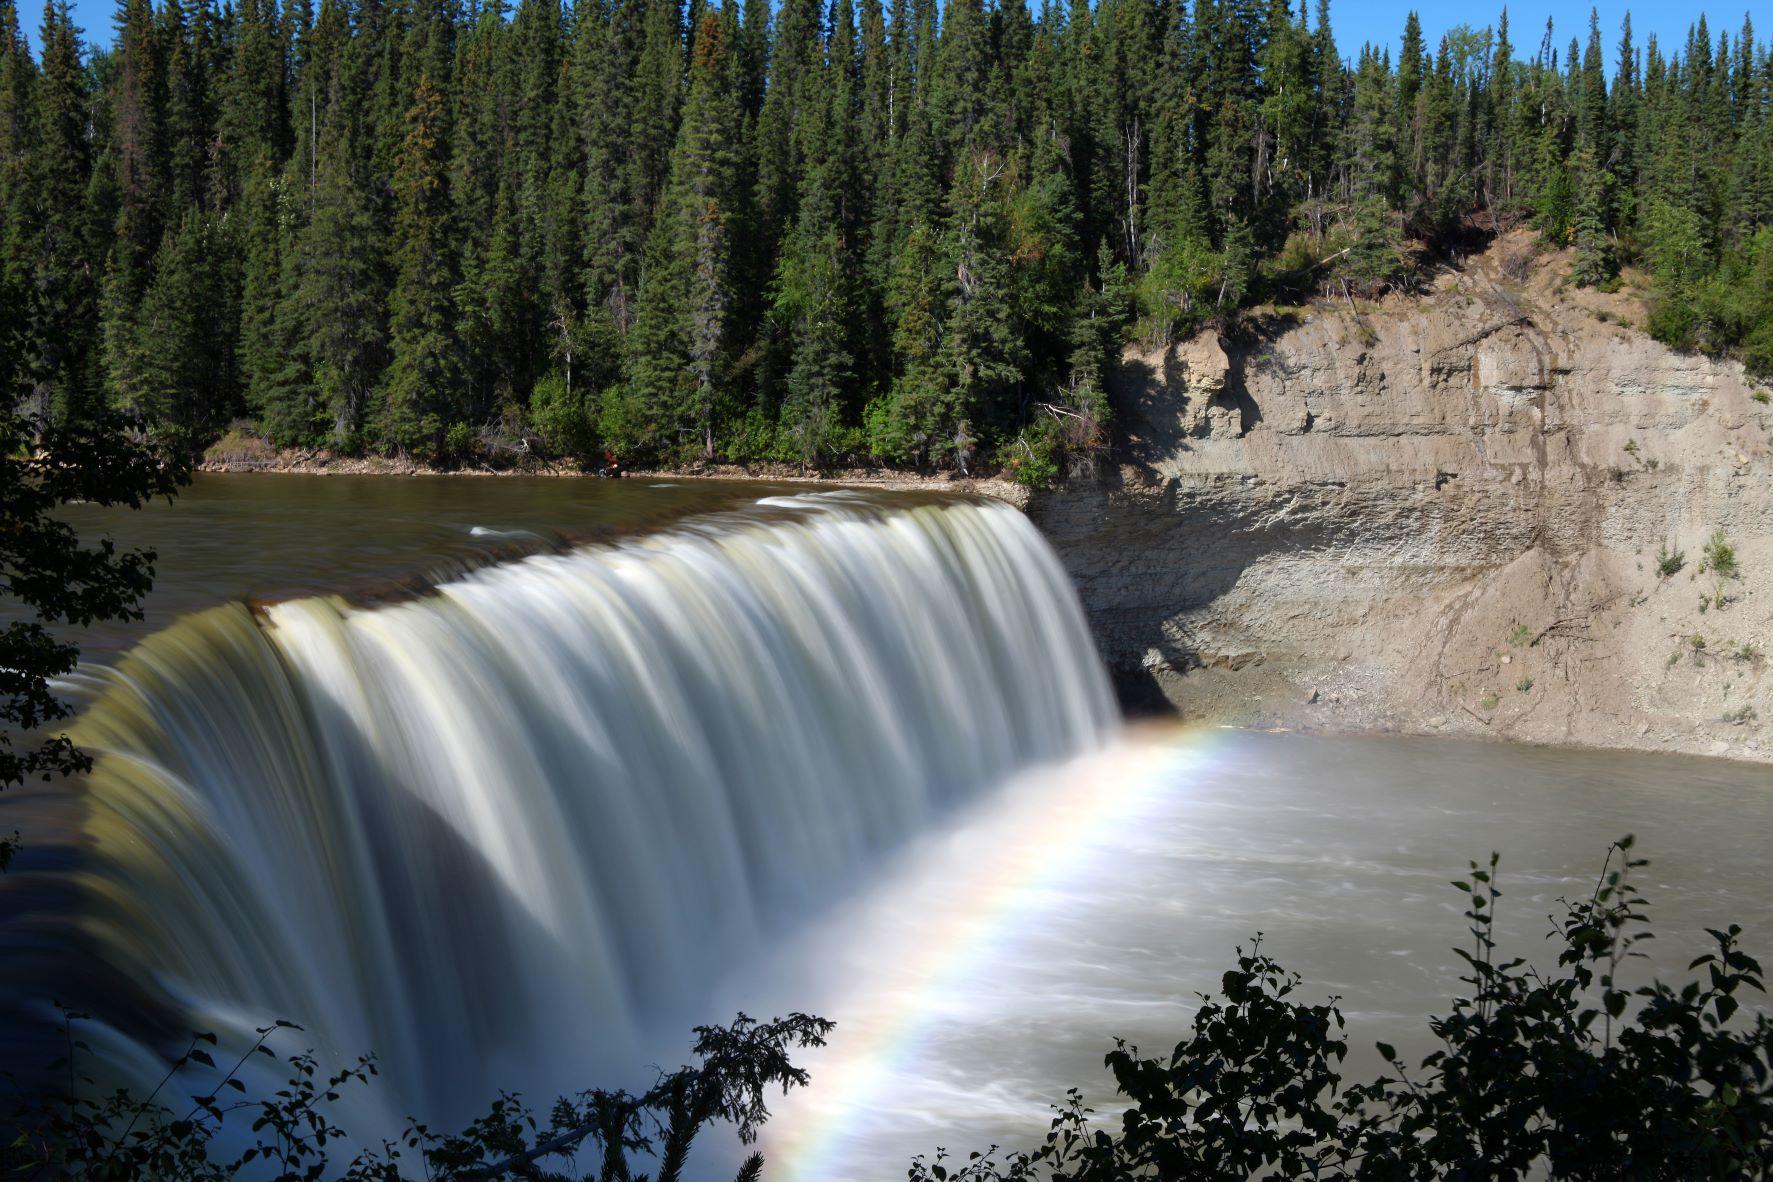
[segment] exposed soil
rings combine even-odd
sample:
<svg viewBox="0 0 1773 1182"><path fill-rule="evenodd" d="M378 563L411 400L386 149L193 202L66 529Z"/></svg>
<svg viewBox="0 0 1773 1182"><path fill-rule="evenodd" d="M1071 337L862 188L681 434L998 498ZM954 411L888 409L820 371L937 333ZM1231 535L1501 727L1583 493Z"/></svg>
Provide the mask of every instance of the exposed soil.
<svg viewBox="0 0 1773 1182"><path fill-rule="evenodd" d="M1517 232L1437 278L1427 293L1363 304L1329 303L1223 339L1211 333L1163 351L1127 351L1117 391L1128 462L1100 488L1071 487L1037 495L1029 511L1062 553L1127 698L1239 724L1488 735L1518 740L1773 759L1773 450L1773 405L1737 364L1672 352L1638 332L1643 310L1635 296L1569 289L1567 256L1533 256L1531 236ZM1704 570L1706 541L1719 529L1735 550L1736 574ZM1684 557L1678 572L1658 573L1663 547Z"/></svg>

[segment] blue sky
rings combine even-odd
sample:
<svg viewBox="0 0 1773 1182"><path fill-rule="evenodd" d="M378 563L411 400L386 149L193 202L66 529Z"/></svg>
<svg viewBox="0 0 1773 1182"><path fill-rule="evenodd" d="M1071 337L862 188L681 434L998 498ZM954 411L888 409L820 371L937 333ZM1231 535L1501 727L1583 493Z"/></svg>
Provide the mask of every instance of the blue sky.
<svg viewBox="0 0 1773 1182"><path fill-rule="evenodd" d="M1725 0L1726 7L1708 9L1692 2L1678 3L1673 0L1640 0L1630 6L1636 43L1641 47L1651 32L1657 35L1666 50L1683 44L1690 23L1706 11L1714 41L1719 28L1729 29L1733 40L1749 7L1740 0ZM1410 3L1399 0L1331 0L1331 22L1342 54L1352 58L1364 41L1390 45L1395 53ZM1547 16L1555 21L1554 45L1562 49L1573 35L1585 38L1590 4L1584 0L1519 0L1510 6L1511 39L1523 55L1536 50ZM1465 4L1417 4L1431 47L1448 28L1463 23L1481 27L1494 24L1501 7L1499 0L1472 0ZM74 20L83 28L88 41L107 45L112 39L117 0L73 0ZM1609 70L1621 20L1627 9L1623 3L1598 5ZM40 0L19 0L21 13L35 46ZM1756 33L1760 39L1773 34L1772 15Z"/></svg>

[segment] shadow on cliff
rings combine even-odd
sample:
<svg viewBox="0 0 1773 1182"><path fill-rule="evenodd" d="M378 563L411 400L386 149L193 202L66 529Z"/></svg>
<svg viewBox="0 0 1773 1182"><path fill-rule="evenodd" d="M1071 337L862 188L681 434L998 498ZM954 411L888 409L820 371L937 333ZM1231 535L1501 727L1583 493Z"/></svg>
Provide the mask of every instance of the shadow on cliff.
<svg viewBox="0 0 1773 1182"><path fill-rule="evenodd" d="M1174 678L1208 667L1238 667L1263 658L1259 647L1222 619L1216 605L1234 592L1250 566L1283 552L1314 548L1324 541L1312 530L1277 524L1281 519L1252 503L1241 481L1183 481L1130 466L1104 469L1101 480L1088 488L1073 484L1060 494L1033 500L1028 513L1054 545L1080 593L1123 710L1132 716L1175 712Z"/></svg>

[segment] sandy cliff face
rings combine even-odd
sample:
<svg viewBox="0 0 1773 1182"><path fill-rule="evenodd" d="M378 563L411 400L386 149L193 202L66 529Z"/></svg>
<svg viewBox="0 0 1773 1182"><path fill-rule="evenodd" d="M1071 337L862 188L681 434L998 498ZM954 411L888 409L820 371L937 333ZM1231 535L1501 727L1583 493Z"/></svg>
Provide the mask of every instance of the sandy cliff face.
<svg viewBox="0 0 1773 1182"><path fill-rule="evenodd" d="M1637 311L1630 298L1560 290L1568 262L1552 257L1521 270L1518 237L1444 275L1426 296L1323 307L1243 339L1199 338L1159 354L1128 351L1118 392L1130 461L1100 489L1074 487L1037 498L1029 510L1064 555L1122 686L1197 716L1337 728L1417 730L1773 759L1773 417L1739 366L1671 352L1623 323ZM1738 577L1701 572L1706 540L1720 528L1736 550ZM1684 552L1685 567L1667 578L1657 571L1661 547Z"/></svg>

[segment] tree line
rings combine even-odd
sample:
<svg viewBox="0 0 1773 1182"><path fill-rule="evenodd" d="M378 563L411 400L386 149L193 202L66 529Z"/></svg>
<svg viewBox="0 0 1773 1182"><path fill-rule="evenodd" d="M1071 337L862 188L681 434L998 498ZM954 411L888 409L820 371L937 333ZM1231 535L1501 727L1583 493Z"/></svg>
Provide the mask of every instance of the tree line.
<svg viewBox="0 0 1773 1182"><path fill-rule="evenodd" d="M1629 265L1653 276L1652 332L1679 347L1739 352L1757 372L1773 371L1773 56L1744 25L1714 37L1702 16L1679 48L1635 42L1628 16L1609 47L1593 15L1585 37L1559 44L1550 25L1523 54L1505 12L1491 28L1456 27L1432 45L1411 13L1397 49L1367 45L1349 59L1335 45L1327 0L1310 12L1281 0L994 0L576 0L319 0L122 0L110 47L84 45L63 0L48 0L33 56L13 0L0 0L0 336L16 405L65 421L105 407L137 415L195 447L244 415L275 443L447 460L498 449L674 463L727 459L1007 467L1034 481L1091 464L1108 442L1110 372L1128 338L1171 339L1256 302L1408 287L1419 259L1524 220L1576 254L1573 282L1610 286Z"/></svg>

